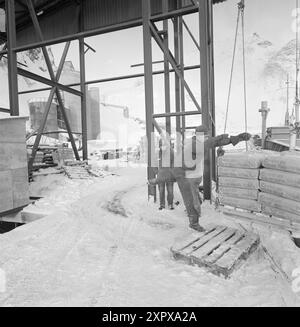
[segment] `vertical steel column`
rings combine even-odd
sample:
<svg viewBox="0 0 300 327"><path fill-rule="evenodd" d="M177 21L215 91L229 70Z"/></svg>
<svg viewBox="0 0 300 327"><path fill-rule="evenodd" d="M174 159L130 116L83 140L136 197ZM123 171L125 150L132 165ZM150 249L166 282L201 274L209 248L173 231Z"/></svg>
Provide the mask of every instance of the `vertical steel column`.
<svg viewBox="0 0 300 327"><path fill-rule="evenodd" d="M179 51L180 55L179 56L179 60L181 71L181 73L184 79L184 50L183 31L183 17L181 16L180 15L178 25L179 23L179 31L178 29L179 35ZM183 80L181 80L180 85L180 89L181 107L181 111L184 112L185 110L185 89L184 85ZM183 114L182 119L181 126L183 134L184 136L185 128L185 117Z"/></svg>
<svg viewBox="0 0 300 327"><path fill-rule="evenodd" d="M212 104L211 109L211 113L210 117L211 119L212 137L216 136L216 128L215 123L216 119L215 114L215 87L214 66L214 32L213 28L214 24L213 17L213 3L211 3L208 8L209 12L209 25L210 31L209 29L210 37L210 73L211 79L210 77L211 86L210 84L211 94L211 100ZM212 173L211 171L212 180L217 181L217 176L216 157L216 153L215 151L211 151L211 161Z"/></svg>
<svg viewBox="0 0 300 327"><path fill-rule="evenodd" d="M85 63L85 56L84 49L85 47L83 38L79 38L79 45L80 67L80 86L82 95L81 98L81 114L82 136L82 150L83 160L88 160L88 155L87 136L87 100L86 91L87 87L85 84L86 80Z"/></svg>
<svg viewBox="0 0 300 327"><path fill-rule="evenodd" d="M9 91L10 113L11 116L19 116L19 110L18 87L17 62L17 53L13 50L16 46L16 32L15 9L15 0L6 0L5 4L6 6L7 30L7 38L8 60L8 73Z"/></svg>
<svg viewBox="0 0 300 327"><path fill-rule="evenodd" d="M88 147L87 143L88 139L87 124L87 90L88 86L85 85L86 81L86 76L85 53L85 45L84 38L79 38L79 47L80 81L80 87L82 95L81 98L81 117L82 139L82 156L83 160L88 160ZM78 24L79 30L81 33L84 29L83 0L80 0L78 7Z"/></svg>
<svg viewBox="0 0 300 327"><path fill-rule="evenodd" d="M165 97L165 111L166 113L170 113L170 75L169 62L165 54L164 55L164 77ZM164 44L166 48L169 48L169 39L168 32L169 30L168 25L168 21L167 19L163 21L164 40ZM170 136L171 132L171 119L170 117L166 117L166 131ZM163 0L162 5L162 9L163 13L167 13L168 11L168 0Z"/></svg>
<svg viewBox="0 0 300 327"><path fill-rule="evenodd" d="M176 63L178 64L180 59L179 38L179 18L175 17L173 22L174 26L174 55ZM180 95L180 80L179 76L175 73L175 108L176 112L180 112L181 110ZM181 120L180 116L176 116L176 130L177 134L181 132Z"/></svg>
<svg viewBox="0 0 300 327"><path fill-rule="evenodd" d="M211 120L214 115L214 94L212 89L214 85L213 78L213 54L212 49L213 49L212 26L212 0L199 0L199 25L200 47L201 81L202 124L208 128L209 128L209 136L214 136L214 122ZM215 154L215 150L205 149L204 172L204 193L205 199L211 199L211 184L213 168L212 165L214 161Z"/></svg>
<svg viewBox="0 0 300 327"><path fill-rule="evenodd" d="M147 161L148 165L147 172L147 178L150 179L155 177L155 175L152 166L152 136L154 132L153 119L154 104L153 101L153 87L152 64L152 39L150 27L149 22L151 14L151 9L150 0L142 0L143 26L143 40L144 62L144 67L145 95L146 132L147 140ZM149 186L148 189L148 196L153 195L156 201L156 188Z"/></svg>

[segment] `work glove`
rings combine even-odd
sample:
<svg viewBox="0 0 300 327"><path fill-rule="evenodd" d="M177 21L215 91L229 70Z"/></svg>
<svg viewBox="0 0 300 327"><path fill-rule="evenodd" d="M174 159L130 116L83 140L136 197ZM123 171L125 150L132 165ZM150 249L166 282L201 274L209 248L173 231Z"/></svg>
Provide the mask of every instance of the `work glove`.
<svg viewBox="0 0 300 327"><path fill-rule="evenodd" d="M251 137L251 134L247 133L241 133L236 136L232 136L230 137L230 141L234 146L238 144L240 142L245 141L249 141Z"/></svg>
<svg viewBox="0 0 300 327"><path fill-rule="evenodd" d="M217 156L219 157L224 156L225 152L225 150L221 147L220 146L217 150Z"/></svg>

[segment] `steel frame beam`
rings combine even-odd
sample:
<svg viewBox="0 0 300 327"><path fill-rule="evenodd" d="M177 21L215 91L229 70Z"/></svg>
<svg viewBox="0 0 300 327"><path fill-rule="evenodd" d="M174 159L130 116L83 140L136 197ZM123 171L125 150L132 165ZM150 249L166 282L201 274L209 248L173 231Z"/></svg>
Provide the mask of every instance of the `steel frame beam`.
<svg viewBox="0 0 300 327"><path fill-rule="evenodd" d="M177 75L194 103L197 109L201 112L201 108L189 86L183 77L181 71L178 67L178 62L177 64L176 60L170 50L166 48L161 37L158 32L157 28L153 22L149 21L149 26L153 37L161 49Z"/></svg>
<svg viewBox="0 0 300 327"><path fill-rule="evenodd" d="M76 90L59 83L54 80L51 80L44 77L36 74L24 69L20 68L17 69L19 75L20 75L25 77L50 86L53 87L55 87L64 91L68 92L77 96L81 96L82 94L80 91Z"/></svg>
<svg viewBox="0 0 300 327"><path fill-rule="evenodd" d="M142 0L142 6L143 28L143 40L144 62L144 67L145 95L146 125L147 147L147 176L148 180L156 177L152 166L152 138L154 134L153 114L154 110L153 95L153 86L152 63L152 39L150 26L149 24L151 12L151 6L149 0ZM156 202L156 187L154 186L148 185L148 197L153 196Z"/></svg>
<svg viewBox="0 0 300 327"><path fill-rule="evenodd" d="M35 141L33 148L31 157L29 163L29 171L31 170L35 157L36 153L41 137L41 133L43 132L54 95L55 94L65 123L73 150L76 160L80 160L79 154L77 149L68 119L64 106L64 104L59 89L61 88L61 84L58 83L63 67L67 54L70 45L68 41L65 47L63 55L56 76L55 76L54 72L48 52L46 47L42 47L42 51L44 56L51 80L53 88L50 93L43 118L42 124L39 129L38 135ZM32 0L26 0L27 5L29 12L31 18L36 32L40 41L43 41L43 34L40 27L35 10L33 5ZM27 71L21 73L28 73ZM50 81L46 79L48 83Z"/></svg>
<svg viewBox="0 0 300 327"><path fill-rule="evenodd" d="M212 18L213 18L212 11L212 0L199 0L199 21L200 53L201 71L200 75L201 83L201 96L202 100L201 103L203 112L202 123L209 128L209 136L215 136L214 115L215 110L214 105L214 78L213 55L213 39ZM204 170L204 193L205 199L211 199L211 183L215 166L215 150L205 149Z"/></svg>
<svg viewBox="0 0 300 327"><path fill-rule="evenodd" d="M200 115L202 114L198 111L185 111L183 112L172 112L168 113L154 114L153 115L154 118L158 118L171 117L181 117L193 115Z"/></svg>
<svg viewBox="0 0 300 327"><path fill-rule="evenodd" d="M171 109L170 90L170 71L168 59L166 55L164 54L164 77L165 99L165 111L167 114L170 113ZM163 20L163 32L164 32L163 36L164 46L169 49L169 34L168 19ZM171 121L170 117L166 116L166 131L170 136L171 132ZM162 3L162 9L164 14L168 12L169 7L168 0L163 0Z"/></svg>
<svg viewBox="0 0 300 327"><path fill-rule="evenodd" d="M89 85L94 84L103 83L121 80L136 78L144 77L145 76L144 72L139 74L135 74L119 76L95 80L87 81L86 80L85 85ZM46 88L42 88L24 91L20 91L18 95L25 94L39 92L51 90L52 89L48 87ZM192 66L185 66L184 69L186 71L191 70L200 69L200 65L194 65ZM157 71L153 71L152 75L157 75L164 74L164 70L161 70ZM64 85L68 87L80 86L80 83L72 83L74 84L70 84ZM174 69L170 69L169 71L170 73L174 73Z"/></svg>
<svg viewBox="0 0 300 327"><path fill-rule="evenodd" d="M9 96L10 108L10 112L11 116L19 116L18 86L17 63L17 55L14 49L16 46L16 30L15 7L15 1L10 0L6 0L5 4L7 13L7 26L8 32L7 45L8 67Z"/></svg>
<svg viewBox="0 0 300 327"><path fill-rule="evenodd" d="M48 116L50 111L53 98L56 92L57 88L58 87L54 86L51 91L48 98L44 113L43 112L42 122L38 130L35 134L37 135L33 146L32 151L28 165L28 168L29 172L32 170L34 161L35 159L37 150L46 125ZM60 77L62 72L66 57L70 46L70 42L68 42L65 46L61 60L59 65L58 68L56 76L56 80L59 80Z"/></svg>
<svg viewBox="0 0 300 327"><path fill-rule="evenodd" d="M0 112L11 114L9 113L11 112L10 109L0 107Z"/></svg>

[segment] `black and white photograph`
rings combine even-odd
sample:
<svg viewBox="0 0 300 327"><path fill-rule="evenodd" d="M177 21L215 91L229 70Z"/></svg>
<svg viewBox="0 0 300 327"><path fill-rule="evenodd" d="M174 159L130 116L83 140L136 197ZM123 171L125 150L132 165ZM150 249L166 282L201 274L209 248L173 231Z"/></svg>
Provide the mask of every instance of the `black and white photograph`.
<svg viewBox="0 0 300 327"><path fill-rule="evenodd" d="M79 308L95 308L98 322L90 326L136 326L142 323L169 325L174 322L201 324L201 308L240 307L300 307L300 0L0 0L0 308Z"/></svg>

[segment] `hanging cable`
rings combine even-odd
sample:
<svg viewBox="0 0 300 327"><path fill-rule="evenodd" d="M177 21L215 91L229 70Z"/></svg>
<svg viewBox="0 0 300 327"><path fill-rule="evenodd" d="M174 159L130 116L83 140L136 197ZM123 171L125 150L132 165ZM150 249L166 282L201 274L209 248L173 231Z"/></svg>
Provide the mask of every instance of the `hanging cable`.
<svg viewBox="0 0 300 327"><path fill-rule="evenodd" d="M239 7L237 18L237 22L236 27L234 44L231 69L230 76L230 78L228 94L226 109L225 122L224 130L224 134L226 133L228 117L229 107L230 102L232 85L233 75L235 60L237 43L237 39L239 27L240 15L240 9Z"/></svg>
<svg viewBox="0 0 300 327"><path fill-rule="evenodd" d="M247 94L246 75L246 69L245 50L245 27L244 14L245 4L244 0L242 0L239 5L241 9L241 13L242 29L242 34L243 54L243 72L244 92L244 102L245 122L245 131L247 134L248 130L247 109ZM246 147L246 151L248 151L248 145L247 141L245 141Z"/></svg>

